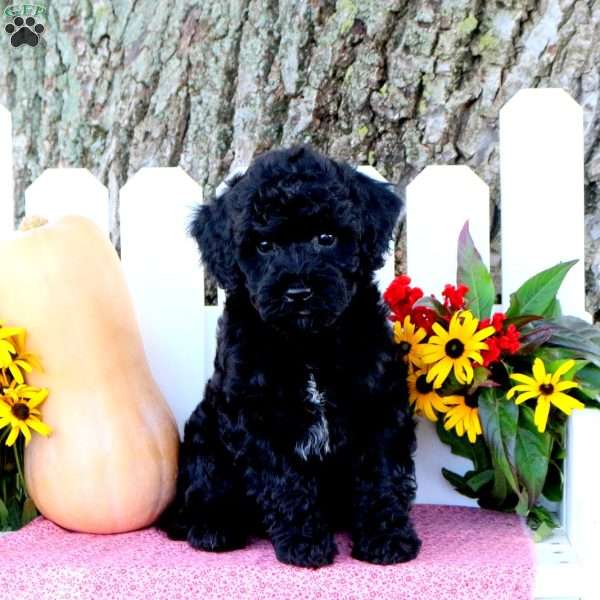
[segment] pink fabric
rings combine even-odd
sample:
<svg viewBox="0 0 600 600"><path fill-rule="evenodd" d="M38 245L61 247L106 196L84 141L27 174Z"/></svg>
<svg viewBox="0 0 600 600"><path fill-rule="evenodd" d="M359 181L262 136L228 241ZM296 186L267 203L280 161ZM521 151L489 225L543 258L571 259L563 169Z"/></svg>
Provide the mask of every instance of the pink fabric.
<svg viewBox="0 0 600 600"><path fill-rule="evenodd" d="M376 566L350 559L348 537L338 536L339 554L332 566L313 571L284 565L276 561L271 543L258 540L243 550L220 554L195 551L185 543L169 541L159 530L151 529L116 535L94 535L69 532L40 517L18 532L0 537L0 588L7 596L21 600L39 600L43 598L80 600L129 599L261 599L293 600L320 599L424 600L524 599L532 597L534 570L532 541L522 521L514 516L483 510L457 507L418 505L413 509L414 521L424 544L418 559L402 565Z"/></svg>

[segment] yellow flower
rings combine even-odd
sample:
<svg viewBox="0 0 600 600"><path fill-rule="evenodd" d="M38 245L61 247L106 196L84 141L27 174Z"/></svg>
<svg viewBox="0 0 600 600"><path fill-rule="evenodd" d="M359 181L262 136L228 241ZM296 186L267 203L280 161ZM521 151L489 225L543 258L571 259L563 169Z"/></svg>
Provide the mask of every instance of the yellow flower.
<svg viewBox="0 0 600 600"><path fill-rule="evenodd" d="M8 367L12 363L13 359L12 355L16 353L16 349L11 339L9 339L22 333L23 333L24 329L13 327L4 327L2 322L0 322L0 369Z"/></svg>
<svg viewBox="0 0 600 600"><path fill-rule="evenodd" d="M461 438L466 431L469 442L475 443L478 435L482 434L482 430L479 415L479 410L477 406L475 397L466 398L463 396L450 396L445 399L447 404L450 405L444 417L444 429L448 431L454 428L458 436Z"/></svg>
<svg viewBox="0 0 600 600"><path fill-rule="evenodd" d="M393 322L394 341L400 346L400 351L402 355L409 363L419 367L423 366L420 354L425 345L420 342L427 336L426 331L422 328L417 329L416 325L411 322L410 316L406 315L403 324L399 322Z"/></svg>
<svg viewBox="0 0 600 600"><path fill-rule="evenodd" d="M4 388L9 386L13 378L8 376L11 374L7 372L7 369L0 369L0 388Z"/></svg>
<svg viewBox="0 0 600 600"><path fill-rule="evenodd" d="M24 329L20 329L12 341L13 343L16 356L11 358L11 360L6 367L16 382L20 384L24 383L24 373L30 373L34 368L39 371L42 370L41 364L35 355L26 351L25 348L26 333ZM7 373L3 370L0 381L7 381Z"/></svg>
<svg viewBox="0 0 600 600"><path fill-rule="evenodd" d="M519 383L508 391L507 398L511 399L516 393L520 393L515 402L520 404L530 399L537 398L537 403L534 418L534 422L539 432L545 432L551 404L569 416L574 408L580 409L584 408L584 404L563 392L569 389L578 388L578 384L573 381L560 381L561 377L569 371L575 364L575 360L568 360L562 363L554 373L547 373L544 363L539 357L534 360L532 371L533 377L527 375L516 373L510 375L511 378Z"/></svg>
<svg viewBox="0 0 600 600"><path fill-rule="evenodd" d="M432 384L426 380L427 371L424 369L419 369L410 373L407 378L409 394L409 403L414 406L416 414L423 415L429 420L433 422L437 422L437 416L435 412L445 413L448 409L447 400L454 398L453 396L443 397L438 394L433 388Z"/></svg>
<svg viewBox="0 0 600 600"><path fill-rule="evenodd" d="M19 431L23 434L27 446L32 438L29 428L45 436L51 434L51 428L41 420L41 414L37 407L48 397L48 390L35 388L26 385L13 383L10 387L4 390L5 395L0 398L0 429L6 426L10 426L11 430L6 441L6 446L12 446L18 437Z"/></svg>
<svg viewBox="0 0 600 600"><path fill-rule="evenodd" d="M420 353L424 363L433 365L428 372L427 381L432 382L435 389L441 387L453 368L457 382L468 385L473 379L473 369L470 359L482 364L483 359L479 351L488 349L488 345L482 341L496 332L492 325L477 332L478 321L470 311L460 311L453 315L447 332L439 323L433 323L433 331L438 335L432 336Z"/></svg>

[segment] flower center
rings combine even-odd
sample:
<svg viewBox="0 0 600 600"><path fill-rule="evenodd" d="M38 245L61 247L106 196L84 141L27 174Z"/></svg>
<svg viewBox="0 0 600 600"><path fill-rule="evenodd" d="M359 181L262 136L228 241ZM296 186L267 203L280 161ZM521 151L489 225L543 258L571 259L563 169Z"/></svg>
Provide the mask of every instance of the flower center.
<svg viewBox="0 0 600 600"><path fill-rule="evenodd" d="M465 348L463 343L459 339L453 338L446 343L445 347L445 351L447 355L451 358L456 359L462 356Z"/></svg>
<svg viewBox="0 0 600 600"><path fill-rule="evenodd" d="M12 406L11 411L14 417L22 421L26 421L30 414L29 408L26 404L22 403L17 403Z"/></svg>
<svg viewBox="0 0 600 600"><path fill-rule="evenodd" d="M433 388L433 383L429 383L426 379L426 375L423 374L418 377L415 383L416 390L421 394L427 394L431 392Z"/></svg>
<svg viewBox="0 0 600 600"><path fill-rule="evenodd" d="M541 384L539 387L539 391L544 395L549 395L553 393L554 391L554 386L550 383L548 384Z"/></svg>
<svg viewBox="0 0 600 600"><path fill-rule="evenodd" d="M465 405L471 408L478 408L477 397L472 395L465 396Z"/></svg>
<svg viewBox="0 0 600 600"><path fill-rule="evenodd" d="M408 341L404 341L399 344L399 348L400 352L403 356L405 356L409 354L411 349L411 345Z"/></svg>

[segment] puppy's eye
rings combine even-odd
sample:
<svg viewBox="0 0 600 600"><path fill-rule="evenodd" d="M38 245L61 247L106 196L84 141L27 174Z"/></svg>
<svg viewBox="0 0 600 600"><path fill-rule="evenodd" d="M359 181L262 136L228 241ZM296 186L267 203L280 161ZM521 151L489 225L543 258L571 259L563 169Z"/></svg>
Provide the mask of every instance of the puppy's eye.
<svg viewBox="0 0 600 600"><path fill-rule="evenodd" d="M273 250L274 246L274 245L271 241L267 240L262 240L258 242L256 246L259 253L263 254L267 254Z"/></svg>
<svg viewBox="0 0 600 600"><path fill-rule="evenodd" d="M320 233L316 238L317 243L322 246L331 246L335 243L336 239L336 238L333 234L327 233Z"/></svg>

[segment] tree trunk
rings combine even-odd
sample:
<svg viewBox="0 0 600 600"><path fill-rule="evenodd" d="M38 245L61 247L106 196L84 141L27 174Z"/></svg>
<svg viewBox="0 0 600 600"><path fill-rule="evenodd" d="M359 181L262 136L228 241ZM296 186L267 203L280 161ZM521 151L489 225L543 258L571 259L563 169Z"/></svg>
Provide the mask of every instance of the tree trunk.
<svg viewBox="0 0 600 600"><path fill-rule="evenodd" d="M210 193L230 170L272 147L307 141L335 158L372 164L402 189L426 164L468 164L489 184L494 204L498 199L498 112L521 87L564 87L584 108L586 140L587 281L589 310L600 317L600 144L599 76L600 54L600 0L454 0L446 2L421 0L277 0L211 0L158 3L154 0L114 1L51 3L42 42L36 47L9 45L6 33L0 58L0 101L13 111L16 192L22 217L24 189L48 166L85 166L110 189L114 238L118 244L117 191L140 167L180 165Z"/></svg>

